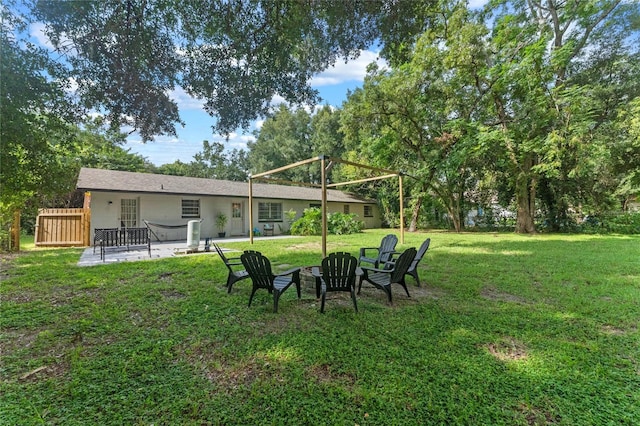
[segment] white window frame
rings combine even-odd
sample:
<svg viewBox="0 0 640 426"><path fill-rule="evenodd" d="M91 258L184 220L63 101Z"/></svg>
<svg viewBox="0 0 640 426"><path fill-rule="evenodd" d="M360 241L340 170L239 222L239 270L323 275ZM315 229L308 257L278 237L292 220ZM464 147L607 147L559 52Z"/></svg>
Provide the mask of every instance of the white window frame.
<svg viewBox="0 0 640 426"><path fill-rule="evenodd" d="M200 219L200 199L185 199L187 198L181 200L181 208L182 218L187 219Z"/></svg>
<svg viewBox="0 0 640 426"><path fill-rule="evenodd" d="M373 206L367 205L365 205L364 208L364 217L373 217Z"/></svg>
<svg viewBox="0 0 640 426"><path fill-rule="evenodd" d="M258 202L258 222L283 222L283 207L282 202Z"/></svg>

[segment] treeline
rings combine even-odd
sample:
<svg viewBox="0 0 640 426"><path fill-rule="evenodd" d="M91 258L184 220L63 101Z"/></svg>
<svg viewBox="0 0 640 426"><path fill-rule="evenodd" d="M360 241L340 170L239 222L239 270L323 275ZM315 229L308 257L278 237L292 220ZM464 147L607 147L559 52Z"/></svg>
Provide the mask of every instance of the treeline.
<svg viewBox="0 0 640 426"><path fill-rule="evenodd" d="M102 1L72 2L34 2L29 10L10 0L2 3L0 137L0 215L4 222L13 210L74 203L75 172L83 166L241 180L252 174L321 154L405 172L408 228L444 224L462 231L471 212L483 212L481 220L498 215L518 233L568 230L584 218L628 210L640 190L640 3L618 0L550 1L496 0L471 11L465 1L420 0L397 3L390 12L386 1L352 2L219 2L209 11L199 11L197 2L174 3ZM174 134L179 118L176 104L166 94L178 85L205 101L205 110L218 119L217 130L226 133L260 116L268 118L247 150L224 151L224 141L203 142L203 150L189 163L178 162L157 167L123 149L122 125L139 132L146 141L159 134ZM388 68L370 67L362 87L351 93L340 108L325 107L312 114L300 106L317 100L308 80L340 58L350 58L377 40ZM347 188L378 199L388 225L398 224L398 194L396 185L382 181ZM318 183L318 165L289 170L285 179ZM329 172L332 182L368 177L367 171L337 166ZM40 47L28 36L34 22L40 22L52 47ZM282 96L291 107L269 105L275 94ZM100 121L86 119L99 111Z"/></svg>

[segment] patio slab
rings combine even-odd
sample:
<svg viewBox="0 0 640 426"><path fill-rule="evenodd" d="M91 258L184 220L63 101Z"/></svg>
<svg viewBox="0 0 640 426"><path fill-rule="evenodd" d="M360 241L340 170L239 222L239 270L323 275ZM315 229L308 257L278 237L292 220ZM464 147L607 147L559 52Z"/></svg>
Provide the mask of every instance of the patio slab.
<svg viewBox="0 0 640 426"><path fill-rule="evenodd" d="M100 258L100 251L97 247L94 253L94 247L87 247L82 254L77 264L79 266L91 266L122 262L141 261L150 260L187 255L217 255L213 247L210 252L205 252L204 241L201 241L197 251L188 249L185 240L180 241L160 242L151 242L151 258L145 248L135 248L128 251L124 248L117 248L113 247L108 249L104 260ZM220 245L224 245L225 243L250 241L248 237L232 238L213 239L209 242L214 242ZM295 236L283 235L285 236L261 237L254 237L254 241L265 239L275 239L296 238ZM226 252L232 250L222 249Z"/></svg>

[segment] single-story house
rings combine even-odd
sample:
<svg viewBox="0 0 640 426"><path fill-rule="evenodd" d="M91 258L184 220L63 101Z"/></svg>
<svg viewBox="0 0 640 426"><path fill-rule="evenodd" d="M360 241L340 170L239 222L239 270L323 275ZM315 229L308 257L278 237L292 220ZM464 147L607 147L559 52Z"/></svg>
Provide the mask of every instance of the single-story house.
<svg viewBox="0 0 640 426"><path fill-rule="evenodd" d="M263 231L266 224L276 235L289 229L285 212L295 210L297 219L307 207L321 207L321 188L253 183L253 217L249 218L249 183L243 182L86 168L82 168L78 177L77 188L90 194L91 224L91 236L96 228L139 227L145 226L144 221L151 223L152 239L161 241L182 240L187 239L187 225L189 221L200 220L200 238L215 237L222 231L228 236L247 236L251 228ZM327 190L327 211L332 212L355 213L367 228L381 227L381 217L375 200L369 200L337 190ZM216 218L219 213L226 215L228 220L224 229L220 231L216 226Z"/></svg>

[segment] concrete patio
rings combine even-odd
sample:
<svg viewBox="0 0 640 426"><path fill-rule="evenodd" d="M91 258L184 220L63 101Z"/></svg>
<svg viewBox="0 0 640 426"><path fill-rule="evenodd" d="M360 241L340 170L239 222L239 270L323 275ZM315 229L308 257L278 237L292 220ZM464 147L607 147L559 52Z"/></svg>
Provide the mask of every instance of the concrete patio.
<svg viewBox="0 0 640 426"><path fill-rule="evenodd" d="M209 252L205 251L205 241L201 240L197 250L188 250L186 241L182 240L180 241L158 242L151 242L151 258L145 248L135 247L128 251L125 247L110 247L107 251L105 259L101 259L99 247L96 247L94 254L94 246L86 248L82 254L77 264L79 266L91 266L122 262L126 262L151 260L184 255L217 255L212 246ZM210 240L211 243L216 243L222 247L225 243L240 242L250 242L248 237L229 238L215 239ZM283 235L281 236L259 237L254 237L254 241L266 239L276 239L297 238L289 235ZM224 251L232 251L225 249L223 248Z"/></svg>

